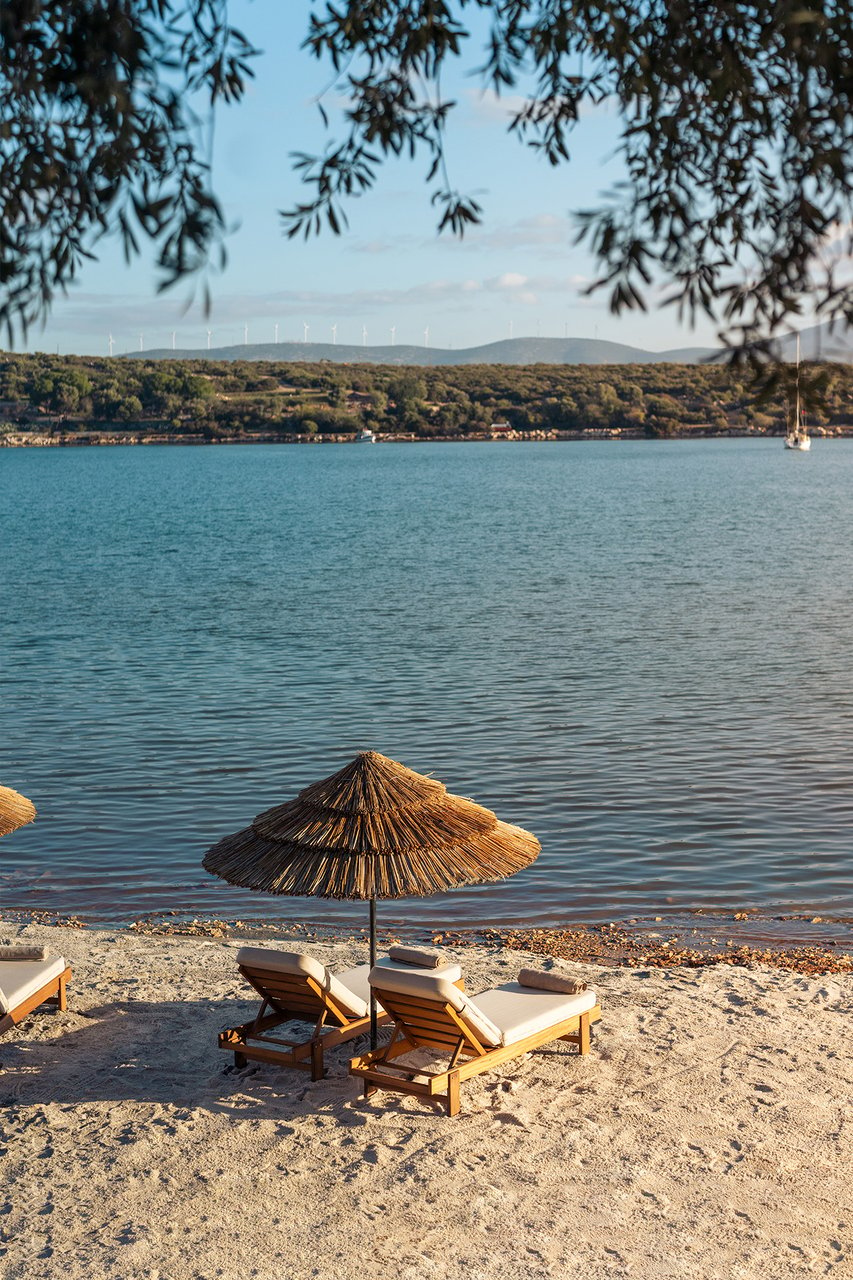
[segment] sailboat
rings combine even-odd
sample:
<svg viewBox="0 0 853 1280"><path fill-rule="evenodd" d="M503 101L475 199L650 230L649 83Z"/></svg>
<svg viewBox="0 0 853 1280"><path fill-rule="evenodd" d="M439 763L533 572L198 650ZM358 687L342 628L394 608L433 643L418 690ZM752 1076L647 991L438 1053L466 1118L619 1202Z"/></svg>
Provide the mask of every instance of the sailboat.
<svg viewBox="0 0 853 1280"><path fill-rule="evenodd" d="M806 451L810 449L811 441L805 423L801 407L799 384L800 354L800 338L798 334L797 339L796 381L795 408L793 422L788 424L788 428L784 441L784 448L801 451Z"/></svg>

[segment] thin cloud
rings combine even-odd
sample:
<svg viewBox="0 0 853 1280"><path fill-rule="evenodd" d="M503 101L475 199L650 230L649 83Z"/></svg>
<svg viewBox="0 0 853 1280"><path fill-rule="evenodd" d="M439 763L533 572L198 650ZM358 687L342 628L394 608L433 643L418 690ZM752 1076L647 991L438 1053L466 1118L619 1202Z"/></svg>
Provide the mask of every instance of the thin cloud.
<svg viewBox="0 0 853 1280"><path fill-rule="evenodd" d="M506 289L511 290L520 288L527 283L528 277L519 273L511 272L506 272L491 283L498 289Z"/></svg>
<svg viewBox="0 0 853 1280"><path fill-rule="evenodd" d="M564 250L566 255L572 251L575 229L569 216L550 213L543 213L508 223L500 224L490 217L485 225L475 226L466 231L464 238L448 237L443 239L444 247L455 252L533 252L547 250L549 260L555 257L554 251Z"/></svg>
<svg viewBox="0 0 853 1280"><path fill-rule="evenodd" d="M536 304L544 294L575 294L589 283L589 278L582 275L549 275L529 276L514 272L506 272L499 276L490 278L484 282L484 287L491 292L503 294L515 301L531 305ZM575 297L575 305L583 305L586 300Z"/></svg>
<svg viewBox="0 0 853 1280"><path fill-rule="evenodd" d="M422 242L412 235L400 235L366 241L356 241L351 247L354 252L372 255L379 255L391 252L399 252L421 246Z"/></svg>
<svg viewBox="0 0 853 1280"><path fill-rule="evenodd" d="M409 252L415 249L444 249L451 252L516 251L548 249L552 258L554 248L563 246L568 252L572 245L574 230L570 217L549 213L544 213L501 225L490 218L487 226L470 226L463 237L446 234L441 236L416 236L409 233L403 233L354 242L350 247L357 253L378 256L383 254Z"/></svg>
<svg viewBox="0 0 853 1280"><path fill-rule="evenodd" d="M309 341L330 341L334 323L338 342L355 340L345 334L346 326L383 325L388 317L400 321L414 314L425 317L465 317L465 326L482 329L498 304L530 308L556 297L562 310L600 310L602 304L579 295L587 277L564 275L531 275L509 269L490 277L434 278L406 288L380 288L335 291L283 290L257 295L238 293L216 295L212 316L204 318L197 309L188 315L178 304L165 313L162 299L133 299L125 296L78 293L64 302L53 319L67 329L91 338L85 345L106 355L108 335L113 336L116 353L169 347L175 331L177 347L205 348L209 329L211 347L273 342L276 331L280 342L304 341L304 326L309 326ZM32 347L40 348L36 337Z"/></svg>
<svg viewBox="0 0 853 1280"><path fill-rule="evenodd" d="M522 219L510 224L473 229L466 243L469 248L495 250L531 250L558 245L570 246L573 234L572 223L568 217L544 213L536 216Z"/></svg>
<svg viewBox="0 0 853 1280"><path fill-rule="evenodd" d="M466 89L461 96L467 105L470 122L484 127L499 123L506 127L518 115L526 110L535 100L529 96L517 93L498 94L492 89ZM615 95L609 95L596 103L585 101L581 104L578 115L580 120L594 116L612 116L618 109L618 100Z"/></svg>

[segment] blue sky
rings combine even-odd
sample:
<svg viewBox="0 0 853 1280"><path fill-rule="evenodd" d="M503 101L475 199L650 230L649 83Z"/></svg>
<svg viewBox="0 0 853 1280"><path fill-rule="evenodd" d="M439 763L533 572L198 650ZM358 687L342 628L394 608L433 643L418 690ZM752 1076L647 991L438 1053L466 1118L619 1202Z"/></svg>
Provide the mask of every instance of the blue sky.
<svg viewBox="0 0 853 1280"><path fill-rule="evenodd" d="M333 341L364 343L400 343L459 348L524 335L599 337L655 350L714 342L712 326L680 327L671 309L612 318L602 297L584 298L583 289L595 272L587 251L573 246L572 210L590 205L618 174L616 117L606 106L588 113L576 132L572 163L555 170L504 132L510 103L482 92L476 80L461 75L449 90L460 104L448 134L451 182L483 205L483 225L460 240L436 233L436 216L424 182L427 160L387 162L373 191L348 206L349 228L340 238L328 233L307 242L283 237L277 212L305 198L289 158L295 150L322 150L324 135L314 99L329 84L330 72L301 49L311 5L307 1L239 0L231 5L232 19L264 53L255 63L256 75L242 104L217 112L213 183L234 232L228 237L228 268L213 280L213 312L207 320L198 302L187 309L188 286L157 296L153 254L148 250L128 267L116 240L104 241L67 298L58 300L44 330L32 329L26 349L106 355L112 334L114 353L159 347L199 348L220 346L275 340L300 340ZM476 65L477 49L463 61ZM334 90L324 100L333 109Z"/></svg>

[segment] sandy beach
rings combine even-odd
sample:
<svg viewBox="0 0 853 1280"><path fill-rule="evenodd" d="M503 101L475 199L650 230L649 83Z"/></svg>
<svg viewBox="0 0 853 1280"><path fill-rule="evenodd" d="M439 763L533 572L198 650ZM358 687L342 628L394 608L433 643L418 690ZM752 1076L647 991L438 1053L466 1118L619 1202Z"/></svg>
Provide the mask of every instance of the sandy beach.
<svg viewBox="0 0 853 1280"><path fill-rule="evenodd" d="M573 966L599 993L603 1014L588 1058L559 1043L463 1085L461 1116L452 1119L400 1094L377 1093L365 1101L346 1069L359 1041L331 1052L325 1081L258 1063L238 1072L216 1044L217 1031L255 1008L235 966L236 941L0 923L3 940L46 943L74 967L67 1013L35 1013L0 1042L4 1137L2 1267L8 1280L102 1277L130 1280L354 1279L363 1275L393 1275L399 1280L517 1280L549 1276L772 1280L811 1275L850 1276L853 1269L851 973L813 977L762 966L630 970L582 963ZM458 952L471 993L509 979L526 963L542 965L542 957L497 947L465 947ZM361 942L310 945L322 960L342 968L364 960Z"/></svg>

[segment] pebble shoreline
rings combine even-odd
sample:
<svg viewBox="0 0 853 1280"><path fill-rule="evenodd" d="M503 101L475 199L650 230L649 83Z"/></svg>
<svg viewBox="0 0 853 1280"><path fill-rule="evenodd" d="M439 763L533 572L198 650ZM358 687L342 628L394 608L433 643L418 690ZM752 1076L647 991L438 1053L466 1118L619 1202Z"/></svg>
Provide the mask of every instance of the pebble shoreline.
<svg viewBox="0 0 853 1280"><path fill-rule="evenodd" d="M813 977L853 972L853 941L848 920L841 922L845 938L824 943L794 939L759 943L719 937L735 922L747 921L749 913L739 912L729 917L715 917L707 921L711 928L670 929L664 917L654 918L659 928L650 929L623 922L559 928L497 928L437 929L424 935L431 943L448 947L485 946L497 950L522 951L571 961L632 969L704 968L711 966L765 966ZM175 916L139 917L122 927L139 936L152 936L262 939L266 936L293 938L294 943L335 942L366 939L366 930L349 926L316 928L305 922L292 923L211 919L180 919ZM9 912L5 917L16 924L85 929L91 927L84 918L43 911ZM378 941L382 948L403 940L399 931L379 928ZM794 926L801 917L780 917ZM814 924L822 923L821 917L802 917Z"/></svg>

